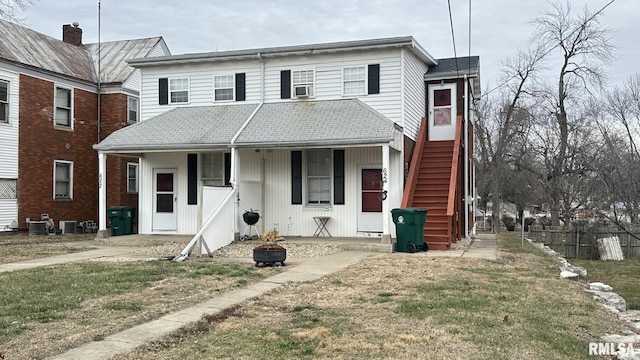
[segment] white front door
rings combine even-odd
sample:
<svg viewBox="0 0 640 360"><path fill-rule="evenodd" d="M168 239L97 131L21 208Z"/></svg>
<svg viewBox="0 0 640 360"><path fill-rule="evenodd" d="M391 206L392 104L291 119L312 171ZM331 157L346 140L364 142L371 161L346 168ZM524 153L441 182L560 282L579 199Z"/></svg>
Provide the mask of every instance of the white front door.
<svg viewBox="0 0 640 360"><path fill-rule="evenodd" d="M456 122L456 89L454 83L444 83L446 84L432 85L428 86L429 94L428 92L429 99L428 138L430 141L445 140L454 140L455 136Z"/></svg>
<svg viewBox="0 0 640 360"><path fill-rule="evenodd" d="M358 221L357 228L358 232L383 232L382 202L379 198L379 194L382 188L382 172L380 164L372 166L360 166L358 172L358 181L359 185L358 196Z"/></svg>
<svg viewBox="0 0 640 360"><path fill-rule="evenodd" d="M177 217L176 206L177 202L176 189L176 169L154 169L154 188L153 211L153 218L152 225L153 231L162 231L172 232L177 230Z"/></svg>

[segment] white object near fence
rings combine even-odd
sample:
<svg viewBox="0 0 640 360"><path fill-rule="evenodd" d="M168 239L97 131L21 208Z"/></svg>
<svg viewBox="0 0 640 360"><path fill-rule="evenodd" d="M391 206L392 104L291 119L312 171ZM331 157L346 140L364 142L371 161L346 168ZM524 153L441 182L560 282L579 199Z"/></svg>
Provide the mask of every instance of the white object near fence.
<svg viewBox="0 0 640 360"><path fill-rule="evenodd" d="M597 239L598 248L601 260L609 260L620 261L624 259L620 242L617 236L612 237Z"/></svg>

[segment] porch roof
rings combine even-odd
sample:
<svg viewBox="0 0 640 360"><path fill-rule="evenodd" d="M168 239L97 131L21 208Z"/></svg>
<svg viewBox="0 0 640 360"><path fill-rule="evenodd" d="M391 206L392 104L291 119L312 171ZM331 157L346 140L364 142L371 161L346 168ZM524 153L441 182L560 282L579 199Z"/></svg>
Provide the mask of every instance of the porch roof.
<svg viewBox="0 0 640 360"><path fill-rule="evenodd" d="M386 143L394 140L394 130L400 130L399 126L381 114L358 99L341 99L336 100L265 103L238 137L235 143L238 147L280 147L303 146L347 145L375 144Z"/></svg>
<svg viewBox="0 0 640 360"><path fill-rule="evenodd" d="M153 151L213 149L232 147L232 140L236 137L235 145L241 147L339 146L390 143L402 128L358 99L341 99L339 100L281 102L261 104L222 105L199 107L187 107L177 108L152 118L116 131L94 147L96 150L108 153L129 153Z"/></svg>
<svg viewBox="0 0 640 360"><path fill-rule="evenodd" d="M153 151L180 150L206 148L227 148L232 139L256 108L258 104L245 104L241 105L228 105L197 107L186 107L176 108L142 122L120 129L108 136L105 140L94 146L96 150L105 152L122 153Z"/></svg>

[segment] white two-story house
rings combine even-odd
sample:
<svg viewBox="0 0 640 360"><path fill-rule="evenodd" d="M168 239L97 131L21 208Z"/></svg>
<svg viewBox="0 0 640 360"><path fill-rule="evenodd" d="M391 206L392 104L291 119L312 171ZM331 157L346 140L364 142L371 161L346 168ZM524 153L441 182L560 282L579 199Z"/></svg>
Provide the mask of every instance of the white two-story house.
<svg viewBox="0 0 640 360"><path fill-rule="evenodd" d="M99 153L99 162L103 165L107 156L138 156L140 165L139 214L139 232L145 234L200 234L212 250L230 242L246 229L241 217L246 210L257 209L261 216L259 230L277 229L282 236L311 236L319 229L313 217L329 217L326 228L333 237L375 236L387 241L395 234L390 210L401 205L406 174L421 122L427 109L425 73L438 62L419 45L413 37L403 37L282 47L179 55L129 60L130 65L141 70L141 122L116 132L94 147ZM106 187L100 189L101 214L105 213ZM454 110L450 120L441 123L456 127ZM100 176L108 177L105 166L100 165Z"/></svg>

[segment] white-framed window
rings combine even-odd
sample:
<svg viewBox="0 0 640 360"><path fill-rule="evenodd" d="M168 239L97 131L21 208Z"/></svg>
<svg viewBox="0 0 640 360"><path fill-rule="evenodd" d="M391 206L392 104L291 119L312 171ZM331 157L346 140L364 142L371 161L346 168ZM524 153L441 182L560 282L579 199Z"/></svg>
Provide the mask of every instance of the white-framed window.
<svg viewBox="0 0 640 360"><path fill-rule="evenodd" d="M294 98L301 98L312 97L315 95L314 86L314 74L315 74L314 70L293 70L292 73L292 86L293 90L292 93Z"/></svg>
<svg viewBox="0 0 640 360"><path fill-rule="evenodd" d="M185 77L186 78L175 78L169 79L169 93L170 103L189 103L189 79Z"/></svg>
<svg viewBox="0 0 640 360"><path fill-rule="evenodd" d="M202 153L202 179L203 185L208 186L224 186L224 153Z"/></svg>
<svg viewBox="0 0 640 360"><path fill-rule="evenodd" d="M138 193L138 163L131 162L127 162L127 192L130 193Z"/></svg>
<svg viewBox="0 0 640 360"><path fill-rule="evenodd" d="M220 76L214 76L214 101L234 101L235 85L235 75L222 75Z"/></svg>
<svg viewBox="0 0 640 360"><path fill-rule="evenodd" d="M310 205L326 205L331 203L332 163L331 149L314 149L306 151L307 204Z"/></svg>
<svg viewBox="0 0 640 360"><path fill-rule="evenodd" d="M54 160L54 199L72 199L73 189L73 162L58 160Z"/></svg>
<svg viewBox="0 0 640 360"><path fill-rule="evenodd" d="M131 123L135 123L139 121L139 101L138 97L128 96L128 122Z"/></svg>
<svg viewBox="0 0 640 360"><path fill-rule="evenodd" d="M343 68L342 76L343 86L343 95L361 95L366 94L367 85L366 82L366 66L356 66L354 67L347 67Z"/></svg>
<svg viewBox="0 0 640 360"><path fill-rule="evenodd" d="M55 90L55 103L54 122L55 126L66 127L72 128L72 122L73 114L72 110L73 100L73 89L61 87L56 85Z"/></svg>
<svg viewBox="0 0 640 360"><path fill-rule="evenodd" d="M0 122L9 123L9 95L10 83L4 80L0 80Z"/></svg>

